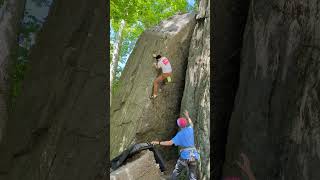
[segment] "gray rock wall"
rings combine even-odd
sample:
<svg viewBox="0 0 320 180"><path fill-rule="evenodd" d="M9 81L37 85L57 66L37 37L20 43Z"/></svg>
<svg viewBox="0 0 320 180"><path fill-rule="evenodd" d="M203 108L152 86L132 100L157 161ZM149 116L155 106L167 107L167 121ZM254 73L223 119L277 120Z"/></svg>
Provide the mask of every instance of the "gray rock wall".
<svg viewBox="0 0 320 180"><path fill-rule="evenodd" d="M320 33L319 2L315 0L304 1L286 0L273 1L255 0L251 2L244 36L239 86L231 119L228 134L228 139L224 175L241 175L240 170L237 166L230 166L234 161L239 159L240 152L246 153L250 160L253 171L259 180L269 179L278 180L286 179L295 180L315 180L320 179L320 123L319 119L320 113L320 105L319 96L320 88L319 84L320 76L320 43L319 39Z"/></svg>
<svg viewBox="0 0 320 180"><path fill-rule="evenodd" d="M195 23L195 14L184 14L174 16L163 22L160 25L146 31L142 34L137 42L135 47L129 58L120 80L120 84L112 99L112 104L110 114L110 137L111 159L127 148L130 144L142 142L149 142L156 139L163 140L167 140L172 138L177 128L176 121L179 115L181 99L184 86L185 73L190 42ZM170 59L173 70L172 82L164 86L158 97L154 100L150 100L149 97L152 93L153 82L157 75L157 71L151 66L155 61L152 57L152 53L160 53ZM165 155L167 158L170 153L167 148ZM178 152L174 152L175 157Z"/></svg>
<svg viewBox="0 0 320 180"><path fill-rule="evenodd" d="M16 108L10 116L10 120L7 127L9 132L5 135L6 149L0 147L0 167L4 167L1 171L0 180L44 180L93 180L101 170L106 160L107 145L105 140L107 131L106 116L107 99L106 86L106 65L104 60L106 57L104 36L105 38L105 2L96 0L91 1L79 0L55 0L46 22L38 37L35 47L31 50L30 65L23 84L22 93L18 98Z"/></svg>
<svg viewBox="0 0 320 180"><path fill-rule="evenodd" d="M199 4L199 12L197 16L197 22L193 34L189 50L188 65L186 72L185 86L181 103L181 115L183 115L184 111L188 109L190 116L194 123L196 146L200 149L201 160L199 164L200 178L201 180L210 179L210 140L209 142L210 134L210 60L210 0L201 0Z"/></svg>

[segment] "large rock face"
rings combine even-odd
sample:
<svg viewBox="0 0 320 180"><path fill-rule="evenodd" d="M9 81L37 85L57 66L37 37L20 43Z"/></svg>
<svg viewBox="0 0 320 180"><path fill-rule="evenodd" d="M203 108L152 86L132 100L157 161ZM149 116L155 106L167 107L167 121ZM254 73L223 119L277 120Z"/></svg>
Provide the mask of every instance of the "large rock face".
<svg viewBox="0 0 320 180"><path fill-rule="evenodd" d="M12 52L13 45L17 43L17 39L18 29L20 23L20 19L22 18L24 7L24 0L2 0L0 3L0 145L2 140L5 129L6 122L8 118L8 101L7 103L8 95L8 67L10 55Z"/></svg>
<svg viewBox="0 0 320 180"><path fill-rule="evenodd" d="M200 172L200 179L204 180L206 179L210 179L210 153L210 143L209 139L210 133L210 96L209 92L210 88L210 0L201 0L199 4L199 12L197 16L197 23L193 33L189 51L188 64L186 75L185 85L182 102L181 103L181 116L185 110L188 110L194 123L196 145L200 150L201 159L199 168Z"/></svg>
<svg viewBox="0 0 320 180"><path fill-rule="evenodd" d="M106 87L105 42L102 37L105 37L105 5L103 1L69 0L71 1L55 0L46 22L38 38L35 47L31 50L29 70L24 81L21 95L17 100L17 104L13 114L9 115L8 132L5 137L6 142L5 149L0 149L0 156L1 180L44 180L93 180L101 169L102 164L106 161L105 157L107 149L105 138L106 132L106 105L107 99Z"/></svg>
<svg viewBox="0 0 320 180"><path fill-rule="evenodd" d="M156 139L163 140L172 138L175 132L176 127L176 120L179 116L180 106L184 84L184 80L190 42L195 23L195 14L184 14L182 15L177 15L163 22L158 26L146 31L140 36L121 76L119 88L113 96L110 114L110 125L111 135L110 137L111 159L127 148L130 144L142 142L148 142ZM151 64L155 62L152 56L153 53L160 53L170 59L173 70L172 82L164 86L158 97L154 100L150 100L149 97L152 93L153 81L157 75L156 71Z"/></svg>
<svg viewBox="0 0 320 180"><path fill-rule="evenodd" d="M259 180L269 179L278 180L286 179L295 180L320 180L320 120L320 103L319 98L320 87L319 83L320 77L320 30L319 3L315 0L304 1L282 0L273 1L261 0L254 0L250 6L249 15L244 36L239 87L229 129L227 150L224 171L224 175L240 175L240 169L235 166L230 166L239 156L240 152L244 152L249 157L253 171Z"/></svg>

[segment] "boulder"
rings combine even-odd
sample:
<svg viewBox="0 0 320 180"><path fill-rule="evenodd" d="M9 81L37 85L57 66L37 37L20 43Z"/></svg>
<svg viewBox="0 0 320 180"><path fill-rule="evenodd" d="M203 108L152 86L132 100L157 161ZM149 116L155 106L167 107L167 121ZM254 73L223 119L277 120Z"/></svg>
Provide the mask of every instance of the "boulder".
<svg viewBox="0 0 320 180"><path fill-rule="evenodd" d="M120 83L112 97L112 103L110 113L110 145L110 158L112 159L131 145L140 142L149 142L156 139L163 140L168 140L172 138L176 131L176 120L179 116L180 106L184 85L185 73L189 51L189 47L192 34L195 24L195 15L191 13L189 14L176 15L162 22L156 27L146 30L140 37L137 42L133 51L130 56L120 79ZM153 81L157 76L157 72L152 65L155 61L152 56L153 53L162 55L168 58L172 66L173 70L172 82L163 86L161 91L156 99L152 100L149 98L152 93ZM166 149L166 153L162 153L167 158L169 153ZM177 153L175 150L175 157Z"/></svg>
<svg viewBox="0 0 320 180"><path fill-rule="evenodd" d="M133 157L133 160L122 166L118 169L110 173L110 180L129 180L127 179L136 180L151 180L149 179L156 180L160 180L160 171L159 166L156 162L154 158L153 152L149 151L150 150L146 150L136 155L138 157Z"/></svg>

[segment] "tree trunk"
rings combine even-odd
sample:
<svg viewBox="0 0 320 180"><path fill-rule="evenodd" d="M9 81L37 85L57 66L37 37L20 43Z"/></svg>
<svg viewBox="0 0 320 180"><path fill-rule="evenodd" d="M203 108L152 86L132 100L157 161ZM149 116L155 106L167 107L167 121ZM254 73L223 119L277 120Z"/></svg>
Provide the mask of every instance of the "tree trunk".
<svg viewBox="0 0 320 180"><path fill-rule="evenodd" d="M122 39L123 30L125 26L125 21L123 20L121 20L121 22L119 30L117 34L116 41L114 46L114 50L112 58L110 77L110 88L111 90L113 80L116 74L116 72L118 65L119 62L121 49Z"/></svg>
<svg viewBox="0 0 320 180"><path fill-rule="evenodd" d="M7 72L11 49L16 42L19 24L20 20L23 16L23 13L25 1L11 0L5 0L1 6L0 4L0 144L4 133L4 129L6 122L8 118L8 109L7 105L8 93L8 70Z"/></svg>

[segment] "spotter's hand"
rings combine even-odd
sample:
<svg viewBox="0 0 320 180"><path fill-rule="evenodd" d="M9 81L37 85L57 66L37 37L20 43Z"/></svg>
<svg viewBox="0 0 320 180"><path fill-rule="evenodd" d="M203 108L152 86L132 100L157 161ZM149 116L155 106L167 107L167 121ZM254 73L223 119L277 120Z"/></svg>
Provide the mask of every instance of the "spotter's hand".
<svg viewBox="0 0 320 180"><path fill-rule="evenodd" d="M159 141L152 141L151 144L155 145L159 144Z"/></svg>

